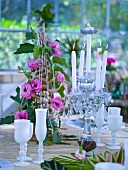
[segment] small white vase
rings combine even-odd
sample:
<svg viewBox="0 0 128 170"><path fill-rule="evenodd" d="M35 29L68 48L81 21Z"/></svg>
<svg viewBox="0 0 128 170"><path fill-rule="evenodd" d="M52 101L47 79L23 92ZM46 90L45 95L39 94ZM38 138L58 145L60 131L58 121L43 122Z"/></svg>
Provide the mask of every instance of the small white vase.
<svg viewBox="0 0 128 170"><path fill-rule="evenodd" d="M47 109L38 108L40 109L35 109L36 116L36 120L35 131L36 137L39 142L38 151L38 159L34 161L33 162L33 163L38 164L42 163L43 161L44 163L43 156L43 142L46 136L47 130L46 121Z"/></svg>

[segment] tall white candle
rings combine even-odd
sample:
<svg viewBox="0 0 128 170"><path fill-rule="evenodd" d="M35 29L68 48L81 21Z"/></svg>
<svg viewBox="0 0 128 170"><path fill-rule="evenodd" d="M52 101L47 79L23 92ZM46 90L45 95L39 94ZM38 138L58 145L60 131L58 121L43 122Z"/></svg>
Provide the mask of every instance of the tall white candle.
<svg viewBox="0 0 128 170"><path fill-rule="evenodd" d="M76 52L74 51L73 50L71 56L72 70L72 90L73 92L75 88L76 90Z"/></svg>
<svg viewBox="0 0 128 170"><path fill-rule="evenodd" d="M100 85L101 75L100 76L101 72L101 58L97 58L96 61L96 90L99 90L100 89ZM100 48L98 48L97 50L98 54L102 49Z"/></svg>
<svg viewBox="0 0 128 170"><path fill-rule="evenodd" d="M81 50L80 57L79 71L78 77L82 77L83 76L84 66L84 61L85 51L83 50Z"/></svg>
<svg viewBox="0 0 128 170"><path fill-rule="evenodd" d="M87 34L87 45L86 58L86 72L90 72L91 62L91 34Z"/></svg>
<svg viewBox="0 0 128 170"><path fill-rule="evenodd" d="M107 62L108 52L106 49L105 52L103 54L102 66L101 73L101 88L104 88L105 79L106 69Z"/></svg>

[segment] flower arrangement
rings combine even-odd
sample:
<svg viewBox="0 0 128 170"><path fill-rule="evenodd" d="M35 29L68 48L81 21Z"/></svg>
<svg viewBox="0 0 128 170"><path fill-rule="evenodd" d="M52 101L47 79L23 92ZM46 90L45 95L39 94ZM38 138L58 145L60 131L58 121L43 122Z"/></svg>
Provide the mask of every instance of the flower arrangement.
<svg viewBox="0 0 128 170"><path fill-rule="evenodd" d="M117 71L116 59L111 57L107 58L107 63L106 70L109 71Z"/></svg>
<svg viewBox="0 0 128 170"><path fill-rule="evenodd" d="M53 142L59 141L57 137L56 129L57 127L54 116L54 111L59 111L63 109L64 97L65 85L66 81L70 82L70 76L65 72L63 68L70 68L65 59L61 57L59 42L58 40L47 40L45 30L45 24L52 23L55 15L51 13L51 4L49 3L41 10L43 11L38 10L34 10L31 15L38 14L39 18L36 29L31 28L31 32L26 33L26 37L27 43L21 44L14 54L31 53L32 55L28 59L28 66L27 70L20 66L18 68L20 73L23 73L27 78L27 82L23 83L21 86L16 88L16 96L10 96L14 101L18 102L19 106L18 105L18 110L12 118L11 117L7 117L0 122L12 123L14 121L14 117L17 119L28 118L31 122L35 123L35 109L41 107L48 108L47 126L48 130L52 128L51 132L54 132L53 136L56 137ZM59 96L54 97L55 92Z"/></svg>

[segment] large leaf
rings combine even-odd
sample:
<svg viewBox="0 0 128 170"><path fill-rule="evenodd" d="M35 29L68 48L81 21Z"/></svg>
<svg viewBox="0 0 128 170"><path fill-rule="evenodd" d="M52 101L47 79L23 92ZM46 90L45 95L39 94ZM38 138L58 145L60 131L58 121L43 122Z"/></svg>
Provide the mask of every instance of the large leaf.
<svg viewBox="0 0 128 170"><path fill-rule="evenodd" d="M20 92L20 88L18 86L16 89L16 94L17 92L16 96L11 96L9 97L20 104L21 104Z"/></svg>
<svg viewBox="0 0 128 170"><path fill-rule="evenodd" d="M65 75L66 81L71 82L70 77L70 76L66 74L62 68L55 64L54 65L54 71L59 71Z"/></svg>
<svg viewBox="0 0 128 170"><path fill-rule="evenodd" d="M4 118L1 118L0 123L0 125L5 124L10 124L14 122L14 116L8 116Z"/></svg>
<svg viewBox="0 0 128 170"><path fill-rule="evenodd" d="M65 142L61 142L61 141L57 133L58 132L53 132L52 137L53 141L58 144L63 144L70 145L70 144Z"/></svg>
<svg viewBox="0 0 128 170"><path fill-rule="evenodd" d="M36 39L32 32L27 32L25 36L27 41L28 40Z"/></svg>
<svg viewBox="0 0 128 170"><path fill-rule="evenodd" d="M23 43L25 44L20 44L20 47L16 50L18 51L14 52L14 54L18 54L27 53L33 53L34 45L29 43Z"/></svg>
<svg viewBox="0 0 128 170"><path fill-rule="evenodd" d="M49 2L43 9L42 11L38 10L35 10L31 13L32 15L36 13L37 14L43 19L43 22L53 22L53 17L54 19L55 14L53 14L50 12L51 8L51 4Z"/></svg>
<svg viewBox="0 0 128 170"><path fill-rule="evenodd" d="M35 45L33 50L34 52L34 59L36 60L38 58L42 51L42 48L40 46L36 45Z"/></svg>
<svg viewBox="0 0 128 170"><path fill-rule="evenodd" d="M41 164L41 168L45 170L68 170L65 166L59 163L55 160L54 159L50 161L46 161L46 160L42 163Z"/></svg>
<svg viewBox="0 0 128 170"><path fill-rule="evenodd" d="M55 63L62 65L60 66L65 66L66 68L70 68L69 64L67 64L66 60L63 58L57 57L53 57L52 62Z"/></svg>

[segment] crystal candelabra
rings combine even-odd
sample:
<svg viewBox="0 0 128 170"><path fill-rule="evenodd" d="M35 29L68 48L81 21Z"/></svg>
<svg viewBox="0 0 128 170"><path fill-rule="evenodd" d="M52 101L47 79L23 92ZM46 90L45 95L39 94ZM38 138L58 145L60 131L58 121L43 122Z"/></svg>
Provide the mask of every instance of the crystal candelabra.
<svg viewBox="0 0 128 170"><path fill-rule="evenodd" d="M96 112L104 105L105 109L107 107L111 100L111 94L104 91L104 89L99 89L101 90L96 91L95 84L95 80L91 75L90 77L90 73L85 73L85 76L80 78L78 76L77 79L77 89L75 89L73 93L72 91L66 96L68 103L68 110L67 114L68 118L70 116L75 112L80 114L80 118L82 118L83 119L85 123L82 137L87 139L88 140L92 140L91 135L91 116L93 116L95 117Z"/></svg>

